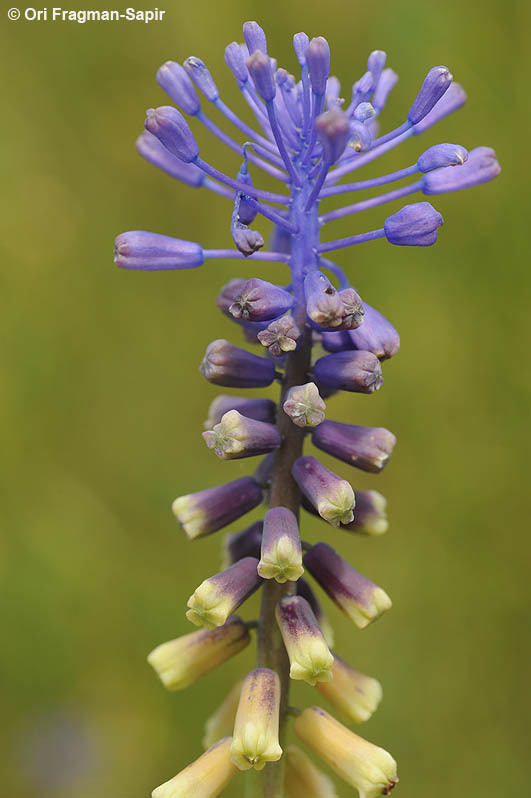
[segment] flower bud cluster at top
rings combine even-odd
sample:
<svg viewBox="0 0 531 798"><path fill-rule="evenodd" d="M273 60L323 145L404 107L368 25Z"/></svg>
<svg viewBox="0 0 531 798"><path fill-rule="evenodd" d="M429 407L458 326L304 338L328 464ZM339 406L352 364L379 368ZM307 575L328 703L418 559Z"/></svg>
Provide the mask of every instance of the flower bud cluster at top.
<svg viewBox="0 0 531 798"><path fill-rule="evenodd" d="M150 109L136 147L143 158L190 187L209 189L232 202L227 215L233 246L205 250L199 243L145 231L129 231L116 237L114 262L124 269L156 270L196 268L209 259L228 258L286 263L290 272L283 287L259 277L231 280L216 298L219 309L240 327L246 342L257 346L254 352L221 338L209 343L200 369L207 382L230 388L258 388L281 383L279 407L269 399L221 395L212 403L203 439L223 461L265 455L254 474L176 498L172 511L190 540L215 533L266 501L270 506L263 520L226 537L224 570L205 579L189 597L187 618L201 629L156 647L148 659L167 689L183 689L249 645L251 628L258 627L258 666L236 685L207 723L204 755L154 791L153 798L216 797L240 770L265 768L265 796L333 796L333 786L300 749L291 745L283 757L283 735L290 678L315 686L349 723L362 723L376 710L382 691L378 681L355 670L331 650L333 633L311 585L301 577L305 570L360 630L392 607L388 593L352 567L328 543L302 544L299 531L299 505L338 529L375 536L387 531L386 500L375 490L361 491L302 449L308 431L315 447L358 469L378 474L386 464L397 441L391 431L328 420L326 402L337 390L370 394L383 386L382 362L396 354L401 341L393 325L359 295L342 269L326 257L328 252L380 238L398 246L429 246L436 242L443 216L427 201L410 203L383 219L378 228L339 239L320 240L323 228L334 220L417 193L428 196L467 188L496 178L500 170L493 149L444 143L427 148L413 164L389 174L353 182L339 181L462 107L467 96L444 65L430 68L401 126L382 134L378 121L397 79L382 50L370 53L366 70L343 99L338 79L330 74L330 48L325 38L297 33L292 41L301 77L296 78L269 55L265 33L255 21L243 25L244 43L231 42L225 49L225 61L256 124L251 126L224 103L209 69L199 57L167 62L157 71L157 80L173 104ZM388 795L398 781L396 763L389 753L356 735L317 706L299 712L293 731L364 798ZM202 156L185 115L204 127L238 155L233 177L220 171ZM326 198L383 187L383 192L330 211L321 210ZM260 620L246 622L234 614L255 591L263 593ZM257 188L251 167L279 181L278 193ZM258 228L262 218L273 224L269 251ZM231 136L214 121L217 112L235 129Z"/></svg>

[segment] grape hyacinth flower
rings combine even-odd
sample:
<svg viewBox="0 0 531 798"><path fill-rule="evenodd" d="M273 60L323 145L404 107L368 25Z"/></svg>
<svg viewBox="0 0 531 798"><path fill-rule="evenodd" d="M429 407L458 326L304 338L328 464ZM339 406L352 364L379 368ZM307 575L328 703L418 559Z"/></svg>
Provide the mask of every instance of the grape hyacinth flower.
<svg viewBox="0 0 531 798"><path fill-rule="evenodd" d="M304 567L361 630L392 605L387 593L356 571L329 544L300 545L299 512L301 504L341 530L377 535L387 531L386 499L375 490L356 490L348 480L302 452L309 431L315 446L348 465L376 474L385 466L395 446L395 435L382 427L361 427L348 420L325 420L325 401L339 390L370 395L382 387L384 362L398 352L401 339L389 320L361 297L351 282L359 276L347 274L327 254L378 239L396 246L433 246L444 219L429 200L411 201L413 193L430 197L483 184L501 172L493 149L482 146L470 150L447 141L430 147L401 170L350 182L342 179L363 168L408 139L420 135L463 105L467 96L445 65L431 68L398 127L379 133L379 122L397 79L382 50L370 52L364 74L346 92L330 72L331 54L327 39L296 33L293 40L297 79L271 57L264 31L255 21L243 25L243 44L232 42L225 49L225 61L254 123L250 124L225 103L206 63L192 55L181 65L169 60L157 71L157 82L173 104L149 109L136 149L143 158L188 187L206 189L227 200L227 242L216 249L160 232L130 231L116 237L115 262L119 268L149 271L198 268L215 259L252 260L260 275L230 280L215 301L240 334L242 346L220 338L209 344L199 370L209 383L234 389L258 389L280 383L279 403L262 397L220 395L210 406L204 439L221 459L265 456L249 475L178 497L172 505L177 520L191 541L225 528L262 503L270 505L264 519L225 537L223 571L205 580L189 600L188 618L208 627L156 647L148 659L167 689L182 689L244 649L257 629L257 667L226 698L207 724L206 753L152 793L154 798L216 797L241 768L263 768L264 798L300 795L334 796L334 788L299 748L289 746L282 755L286 720L295 714L294 732L364 798L388 795L398 781L396 763L389 753L355 735L318 707L299 710L288 705L290 678L307 680L353 722L362 722L374 712L382 695L379 682L356 671L330 652L332 631L310 585L300 578ZM350 235L341 239L327 233L334 221L405 199L403 207L382 214L374 230L357 224ZM191 125L200 125L230 149L235 159L231 175L219 170L198 146ZM258 589L262 595L259 618L246 621L230 614ZM268 280L261 266L275 261L288 269L282 286ZM370 196L327 211L327 199L369 190ZM277 182L276 190L260 188L259 171ZM271 225L270 248L264 248L266 225ZM313 352L319 342L327 354Z"/></svg>

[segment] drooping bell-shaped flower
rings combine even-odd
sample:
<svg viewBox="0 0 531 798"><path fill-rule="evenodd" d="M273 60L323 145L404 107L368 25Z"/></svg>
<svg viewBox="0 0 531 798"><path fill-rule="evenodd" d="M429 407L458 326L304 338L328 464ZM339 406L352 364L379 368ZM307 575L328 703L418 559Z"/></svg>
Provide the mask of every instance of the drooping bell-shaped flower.
<svg viewBox="0 0 531 798"><path fill-rule="evenodd" d="M275 378L275 366L270 360L253 354L232 344L224 339L217 339L209 344L200 367L201 373L210 383L226 387L247 388L264 387L271 384Z"/></svg>
<svg viewBox="0 0 531 798"><path fill-rule="evenodd" d="M283 754L279 742L279 716L281 691L279 678L276 672L268 668L257 668L249 673L243 681L235 722L231 750L232 762L241 770L251 769L262 770L268 762L277 762Z"/></svg>
<svg viewBox="0 0 531 798"><path fill-rule="evenodd" d="M227 484L179 497L173 502L172 509L174 514L190 540L210 534L222 528L254 508L262 502L262 491L257 482L251 477L242 477Z"/></svg>
<svg viewBox="0 0 531 798"><path fill-rule="evenodd" d="M308 602L314 614L326 642L331 650L334 645L335 637L333 628L314 592L307 581L302 577L298 579L296 587L297 593Z"/></svg>
<svg viewBox="0 0 531 798"><path fill-rule="evenodd" d="M334 707L345 715L350 722L360 724L368 720L376 710L382 698L383 693L381 684L378 680L361 673L342 660L337 654L333 651L334 661L332 668L333 679L326 683L319 683L317 687L321 693Z"/></svg>
<svg viewBox="0 0 531 798"><path fill-rule="evenodd" d="M383 590L357 571L330 546L325 543L318 543L309 550L303 557L304 566L330 597L361 630L378 618L393 605L390 598Z"/></svg>
<svg viewBox="0 0 531 798"><path fill-rule="evenodd" d="M229 311L234 318L249 321L261 321L273 319L281 315L291 308L293 304L293 297L286 291L280 287L266 281L256 278L252 278L246 281L230 306Z"/></svg>
<svg viewBox="0 0 531 798"><path fill-rule="evenodd" d="M381 361L394 356L400 348L400 336L391 323L378 311L364 302L365 311L363 324L355 330L351 330L346 333L350 339L350 344L354 349L372 353Z"/></svg>
<svg viewBox="0 0 531 798"><path fill-rule="evenodd" d="M353 392L370 394L378 390L383 384L382 369L378 358L372 353L368 351L341 351L319 358L314 365L314 377L317 383L333 388Z"/></svg>
<svg viewBox="0 0 531 798"><path fill-rule="evenodd" d="M354 491L349 483L324 466L315 458L311 456L302 456L296 460L292 468L292 474L301 491L317 510L320 516L334 526L338 527L342 524L349 524L353 519L353 511L355 503Z"/></svg>
<svg viewBox="0 0 531 798"><path fill-rule="evenodd" d="M384 428L366 427L325 420L312 432L312 442L316 447L341 460L363 470L378 474L387 463L396 443L396 438L391 432Z"/></svg>
<svg viewBox="0 0 531 798"><path fill-rule="evenodd" d="M253 557L244 557L225 570L203 581L188 600L187 605L189 609L186 613L186 617L197 626L210 629L222 626L233 612L261 586L262 580L257 572L258 560Z"/></svg>
<svg viewBox="0 0 531 798"><path fill-rule="evenodd" d="M311 607L305 599L297 595L286 595L278 602L275 613L290 662L290 677L295 680L303 680L313 686L319 681L328 681L332 679L331 667L333 662L333 657L328 647Z"/></svg>
<svg viewBox="0 0 531 798"><path fill-rule="evenodd" d="M166 688L170 690L182 690L241 651L249 644L251 640L247 626L238 616L231 616L224 625L210 631L204 630L196 631L160 645L149 654L148 661L155 671Z"/></svg>
<svg viewBox="0 0 531 798"><path fill-rule="evenodd" d="M341 724L321 708L315 706L305 709L296 719L293 727L296 735L333 769L343 780L358 790L360 798L379 798L389 794L398 781L396 762L387 751L365 740Z"/></svg>
<svg viewBox="0 0 531 798"><path fill-rule="evenodd" d="M162 106L155 109L148 109L145 128L158 139L170 152L186 163L194 162L199 153L199 149L187 122L177 109L171 106Z"/></svg>
<svg viewBox="0 0 531 798"><path fill-rule="evenodd" d="M232 780L238 771L231 759L230 749L232 742L232 737L226 737L217 741L203 754L196 760L173 778L156 788L152 793L152 798L214 798L219 795Z"/></svg>
<svg viewBox="0 0 531 798"><path fill-rule="evenodd" d="M207 749L221 739L228 736L232 736L236 714L238 706L243 682L240 679L229 692L219 706L208 718L205 723L205 731L202 742L204 748Z"/></svg>
<svg viewBox="0 0 531 798"><path fill-rule="evenodd" d="M285 750L286 760L284 789L285 787L286 798L338 798L333 783L323 772L319 770L308 756L298 746L288 745Z"/></svg>
<svg viewBox="0 0 531 798"><path fill-rule="evenodd" d="M279 506L271 509L267 512L264 519L260 561L258 565L258 573L265 579L274 579L278 582L295 581L301 576L304 570L302 566L302 551L297 520L293 512L287 508Z"/></svg>
<svg viewBox="0 0 531 798"><path fill-rule="evenodd" d="M280 445L281 441L281 436L277 427L269 423L254 420L243 415L236 410L231 410L224 414L221 421L210 430L201 433L209 449L213 449L216 455L224 460L237 459L268 453Z"/></svg>
<svg viewBox="0 0 531 798"><path fill-rule="evenodd" d="M431 195L457 191L472 187L490 181L499 175L501 171L494 149L487 147L478 147L469 152L467 161L457 168L449 166L427 173L423 177L421 183L424 194Z"/></svg>

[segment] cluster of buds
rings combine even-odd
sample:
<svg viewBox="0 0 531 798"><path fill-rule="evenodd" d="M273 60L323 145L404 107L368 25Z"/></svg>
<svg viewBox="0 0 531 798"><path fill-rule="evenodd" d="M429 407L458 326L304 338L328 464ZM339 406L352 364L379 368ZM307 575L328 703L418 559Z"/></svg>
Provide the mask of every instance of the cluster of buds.
<svg viewBox="0 0 531 798"><path fill-rule="evenodd" d="M389 430L326 419L327 401L337 390L369 395L383 387L383 362L397 354L401 339L390 321L362 298L342 269L327 257L330 252L377 239L399 246L434 245L443 219L429 201L414 202L383 218L379 228L340 239L321 241L321 232L330 222L419 192L427 196L464 189L494 179L500 171L493 149L444 143L430 147L411 165L395 172L355 182L339 181L411 137L417 136L463 105L467 96L445 66L430 69L401 126L381 134L378 121L397 79L382 50L370 53L366 70L343 100L338 79L330 74L330 47L324 38L297 33L292 41L301 76L298 80L269 56L265 33L255 21L243 25L244 42L228 44L224 59L259 129L248 124L224 102L207 66L197 57L167 62L157 71L157 81L173 103L149 110L136 147L142 157L185 185L211 190L232 203L228 218L233 246L206 250L200 244L146 231L125 232L115 240L115 263L123 269L159 270L197 268L209 259L228 258L285 264L291 273L283 286L255 277L237 277L221 288L216 306L242 330L243 347L221 338L209 343L199 371L210 384L235 389L263 388L278 382L281 386L280 401L222 394L212 401L202 438L221 460L263 457L253 474L174 499L173 513L190 541L217 532L264 503L270 504L262 519L224 537L224 570L204 580L189 597L186 617L200 629L158 646L147 658L167 689L182 690L247 647L258 628L258 667L240 679L206 723L203 755L153 792L153 798L215 798L240 771L266 769L265 796L322 798L335 795L333 784L297 745L283 746L283 726L293 714L296 736L364 798L388 795L398 782L396 762L389 753L354 733L319 707L288 709L289 679L302 680L314 687L350 724L361 724L374 713L383 695L379 681L358 671L334 652L333 631L308 580L310 576L361 631L392 607L388 593L352 566L328 543L302 544L299 529L299 506L340 530L374 537L387 531L386 499L376 490L361 490L302 449L306 439L339 462L373 474L383 471L397 440ZM203 159L186 115L210 131L239 157L233 178ZM324 213L320 206L328 198L393 184L401 186ZM260 619L246 621L234 614L255 591L262 591ZM255 187L250 165L280 182L279 194ZM258 218L272 224L270 250L264 250L264 236L255 228ZM216 124L208 106L235 128L236 139Z"/></svg>

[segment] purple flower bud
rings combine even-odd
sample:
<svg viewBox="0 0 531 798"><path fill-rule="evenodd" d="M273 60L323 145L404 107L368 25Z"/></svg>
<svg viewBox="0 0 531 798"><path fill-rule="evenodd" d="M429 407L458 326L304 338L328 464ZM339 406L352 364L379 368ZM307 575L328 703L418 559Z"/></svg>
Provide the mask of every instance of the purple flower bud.
<svg viewBox="0 0 531 798"><path fill-rule="evenodd" d="M245 557L223 571L203 581L188 600L186 618L196 625L210 630L223 625L231 614L247 600L261 585L263 581L257 572L258 560L253 557Z"/></svg>
<svg viewBox="0 0 531 798"><path fill-rule="evenodd" d="M345 352L337 352L323 357L317 360L314 366L314 376L317 383L337 389L370 394L379 389L383 384L382 370L378 358L370 352L364 351L347 351Z"/></svg>
<svg viewBox="0 0 531 798"><path fill-rule="evenodd" d="M301 335L300 331L290 313L281 318L272 321L265 330L258 333L257 337L261 344L267 348L269 354L275 357L280 357L284 353L295 350L297 346L297 342Z"/></svg>
<svg viewBox="0 0 531 798"><path fill-rule="evenodd" d="M246 257L250 256L264 246L264 240L259 232L252 229L238 221L234 220L231 225L231 234L234 242L238 250Z"/></svg>
<svg viewBox="0 0 531 798"><path fill-rule="evenodd" d="M467 97L465 91L458 83L452 82L449 88L428 114L419 122L414 125L413 131L414 135L418 135L428 129L448 115L461 107L466 101Z"/></svg>
<svg viewBox="0 0 531 798"><path fill-rule="evenodd" d="M304 598L310 606L314 614L325 639L329 647L334 646L334 633L333 628L325 614L313 590L305 579L299 578L296 586L297 594Z"/></svg>
<svg viewBox="0 0 531 798"><path fill-rule="evenodd" d="M333 657L329 650L320 628L310 606L305 599L297 595L286 595L278 602L275 613L278 624L290 662L290 677L295 680L303 680L315 687L316 682L329 681L333 678L330 669L333 663Z"/></svg>
<svg viewBox="0 0 531 798"><path fill-rule="evenodd" d="M393 605L386 593L367 578L358 572L331 547L325 543L318 543L305 554L303 561L306 568L335 603L348 615L358 628L363 629Z"/></svg>
<svg viewBox="0 0 531 798"><path fill-rule="evenodd" d="M193 161L197 158L199 150L190 128L182 115L174 108L170 106L162 106L156 109L148 109L145 128L156 137L170 152L183 161L188 163Z"/></svg>
<svg viewBox="0 0 531 798"><path fill-rule="evenodd" d="M247 528L240 532L226 535L223 542L224 556L224 567L231 565L245 557L254 557L258 560L260 556L263 525L263 521L258 521Z"/></svg>
<svg viewBox="0 0 531 798"><path fill-rule="evenodd" d="M329 352L336 352L348 350L354 348L349 333L346 331L333 332L327 331L323 331L321 334L322 341L321 342L324 349ZM365 303L364 307L365 311L367 307ZM364 324L366 323L364 318Z"/></svg>
<svg viewBox="0 0 531 798"><path fill-rule="evenodd" d="M371 72L367 71L358 81L353 84L352 91L352 98L354 103L359 102L360 96L366 95L370 90L374 88L373 77Z"/></svg>
<svg viewBox="0 0 531 798"><path fill-rule="evenodd" d="M321 327L336 327L342 324L344 317L344 306L340 296L328 278L320 271L312 270L306 276L304 286L306 301L306 309L308 317L313 322Z"/></svg>
<svg viewBox="0 0 531 798"><path fill-rule="evenodd" d="M238 219L242 224L247 225L251 224L254 220L257 214L257 210L256 203L245 197L245 195L240 193L238 196L239 201L237 213L238 215ZM248 171L247 165L247 161L245 160L240 168L236 178L238 182L243 183L249 186L253 186L253 182L251 176Z"/></svg>
<svg viewBox="0 0 531 798"><path fill-rule="evenodd" d="M372 104L379 113L385 107L388 97L398 80L398 75L390 68L383 69L383 71L374 92L372 99Z"/></svg>
<svg viewBox="0 0 531 798"><path fill-rule="evenodd" d="M240 85L244 85L248 79L248 71L245 62L245 58L239 43L233 42L226 46L224 60L227 65Z"/></svg>
<svg viewBox="0 0 531 798"><path fill-rule="evenodd" d="M454 78L446 66L439 66L430 69L414 102L408 114L408 119L412 124L416 124L426 117L426 116L434 107L439 100L448 89L453 79Z"/></svg>
<svg viewBox="0 0 531 798"><path fill-rule="evenodd" d="M308 48L309 44L309 38L305 32L299 32L293 36L293 44L296 55L298 61L301 66L306 63L306 52Z"/></svg>
<svg viewBox="0 0 531 798"><path fill-rule="evenodd" d="M350 139L349 146L356 152L367 151L371 147L373 139L373 133L370 125L371 119L370 119L365 123L355 120L350 122Z"/></svg>
<svg viewBox="0 0 531 798"><path fill-rule="evenodd" d="M447 167L431 172L422 177L422 189L424 193L430 195L462 190L492 180L500 174L501 169L497 161L495 151L488 147L479 147L470 151L468 159L463 165L457 168Z"/></svg>
<svg viewBox="0 0 531 798"><path fill-rule="evenodd" d="M333 107L337 106L339 107L342 101L340 98L340 83L338 78L334 76L330 76L327 81L327 83L325 95L327 108L330 109Z"/></svg>
<svg viewBox="0 0 531 798"><path fill-rule="evenodd" d="M404 206L401 210L390 216L385 220L384 229L387 240L391 244L403 246L431 246L437 241L438 227L443 224L443 216L428 202L420 202Z"/></svg>
<svg viewBox="0 0 531 798"><path fill-rule="evenodd" d="M264 492L264 499L267 503L269 500L269 494L268 492L271 484L274 462L274 451L262 458L253 475L255 479L262 488Z"/></svg>
<svg viewBox="0 0 531 798"><path fill-rule="evenodd" d="M229 311L234 318L241 318L248 321L260 321L269 320L277 317L291 308L293 304L293 297L286 291L278 286L257 278L251 278L245 284L230 306Z"/></svg>
<svg viewBox="0 0 531 798"><path fill-rule="evenodd" d="M171 176L192 187L199 187L204 183L205 175L199 168L192 163L185 163L174 155L160 142L158 138L146 130L137 138L136 145L137 150L144 159L157 167Z"/></svg>
<svg viewBox="0 0 531 798"><path fill-rule="evenodd" d="M271 509L266 513L264 521L260 561L258 565L258 574L266 579L275 579L279 584L288 581L295 581L303 574L302 559L302 551L297 520L293 512L287 508L279 506Z"/></svg>
<svg viewBox="0 0 531 798"><path fill-rule="evenodd" d="M274 423L276 418L276 405L272 400L264 398L259 398L255 399L251 398L225 395L220 395L214 399L209 408L208 417L205 423L205 428L209 429L220 422L225 413L231 410L236 410L244 416L248 418L263 422Z"/></svg>
<svg viewBox="0 0 531 798"><path fill-rule="evenodd" d="M372 118L376 115L376 111L370 102L361 102L356 108L354 112L354 116L355 120L362 123Z"/></svg>
<svg viewBox="0 0 531 798"><path fill-rule="evenodd" d="M373 79L372 84L373 88L378 86L379 81L385 66L387 55L385 51L375 50L369 54L367 65Z"/></svg>
<svg viewBox="0 0 531 798"><path fill-rule="evenodd" d="M273 363L265 358L253 354L232 344L224 339L217 339L209 344L200 368L202 374L210 383L227 387L244 388L264 387L271 384L275 377L275 368Z"/></svg>
<svg viewBox="0 0 531 798"><path fill-rule="evenodd" d="M431 147L422 154L417 161L417 165L420 170L425 173L442 167L455 166L459 166L465 163L468 157L468 151L462 146L445 143L437 145Z"/></svg>
<svg viewBox="0 0 531 798"><path fill-rule="evenodd" d="M228 525L260 504L262 500L262 492L260 487L253 477L242 477L224 485L211 488L195 493L179 497L173 502L172 509L174 514L190 540L208 535Z"/></svg>
<svg viewBox="0 0 531 798"><path fill-rule="evenodd" d="M248 281L243 278L233 278L226 284L222 288L216 299L216 305L224 314L230 317L229 308L234 302L234 301Z"/></svg>
<svg viewBox="0 0 531 798"><path fill-rule="evenodd" d="M145 231L130 231L121 234L116 238L114 248L114 263L121 268L152 271L157 270L186 269L199 266L204 262L203 250L199 244Z"/></svg>
<svg viewBox="0 0 531 798"><path fill-rule="evenodd" d="M220 422L211 430L204 431L202 435L208 447L213 450L220 459L238 459L267 453L281 445L281 436L276 426L268 423L248 418L241 414L236 410L229 410L222 418Z"/></svg>
<svg viewBox="0 0 531 798"><path fill-rule="evenodd" d="M334 107L317 117L315 123L317 133L323 149L323 157L326 164L330 165L336 162L343 153L351 137L350 125L348 115L337 107Z"/></svg>
<svg viewBox="0 0 531 798"><path fill-rule="evenodd" d="M344 527L345 531L355 532L373 536L381 535L387 532L389 526L386 512L387 502L384 496L376 490L369 490L367 491L355 491L356 507L355 517L353 521Z"/></svg>
<svg viewBox="0 0 531 798"><path fill-rule="evenodd" d="M178 106L187 114L194 115L200 110L200 102L193 85L188 75L183 67L178 63L171 61L167 61L158 70L156 76L157 81L161 87Z"/></svg>
<svg viewBox="0 0 531 798"><path fill-rule="evenodd" d="M312 381L303 385L293 386L289 389L285 400L283 404L283 410L291 419L293 423L300 427L315 427L321 423L324 419L326 406L319 393L317 386Z"/></svg>
<svg viewBox="0 0 531 798"><path fill-rule="evenodd" d="M254 21L249 21L244 23L243 28L243 36L248 49L249 54L253 54L256 50L260 50L262 53L267 54L267 42L265 34L260 25Z"/></svg>
<svg viewBox="0 0 531 798"><path fill-rule="evenodd" d="M326 420L321 423L312 433L312 442L316 447L341 460L368 472L379 473L387 463L396 443L396 438L391 432L384 428L377 428L352 425Z"/></svg>
<svg viewBox="0 0 531 798"><path fill-rule="evenodd" d="M391 323L379 312L364 302L365 313L363 323L359 328L348 332L351 347L357 350L371 352L381 360L388 359L398 352L400 345L400 336Z"/></svg>
<svg viewBox="0 0 531 798"><path fill-rule="evenodd" d="M292 467L292 474L301 491L318 511L321 517L335 527L350 523L353 519L353 511L355 499L351 485L324 466L315 458L311 456L302 456L297 459Z"/></svg>
<svg viewBox="0 0 531 798"><path fill-rule="evenodd" d="M313 90L316 95L320 96L325 94L327 81L330 73L330 50L329 45L326 39L322 37L316 37L311 40L306 51L305 55L310 74L310 78Z"/></svg>
<svg viewBox="0 0 531 798"><path fill-rule="evenodd" d="M199 90L203 93L208 100L213 102L217 100L219 96L219 92L208 69L202 60L196 57L192 56L185 60L183 66L186 71Z"/></svg>
<svg viewBox="0 0 531 798"><path fill-rule="evenodd" d="M266 102L273 100L275 96L276 92L270 61L267 55L260 50L255 50L246 61L247 68L257 91L261 98Z"/></svg>

